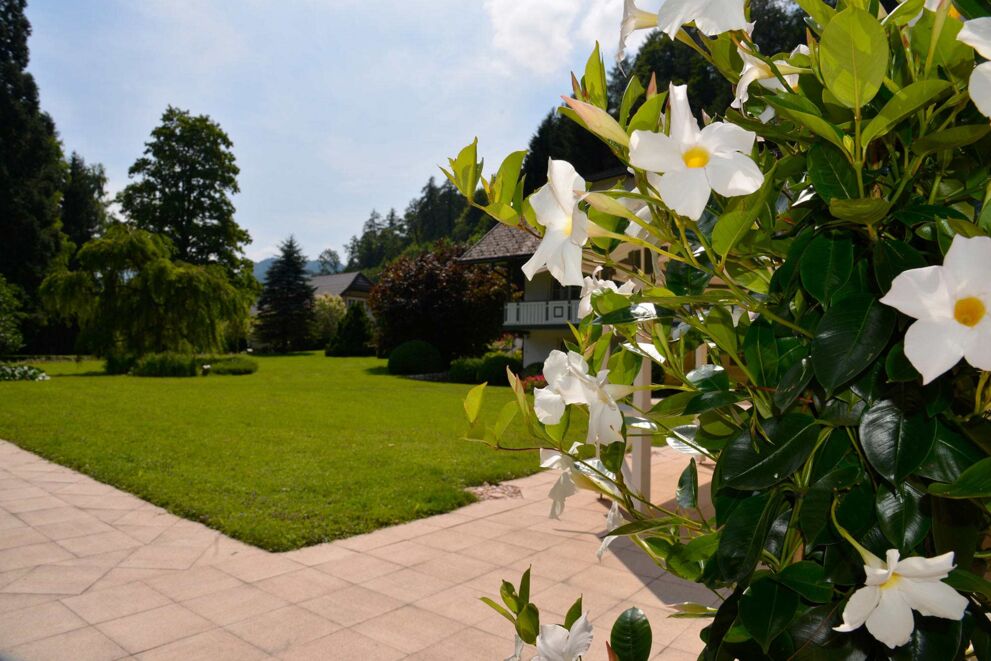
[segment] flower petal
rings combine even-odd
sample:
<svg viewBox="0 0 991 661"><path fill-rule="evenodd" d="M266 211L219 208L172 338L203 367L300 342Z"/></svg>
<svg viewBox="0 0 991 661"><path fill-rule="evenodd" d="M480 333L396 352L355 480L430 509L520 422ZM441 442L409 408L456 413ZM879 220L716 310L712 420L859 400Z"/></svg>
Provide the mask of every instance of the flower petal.
<svg viewBox="0 0 991 661"><path fill-rule="evenodd" d="M904 578L892 589L898 591L909 606L924 616L933 616L947 619L958 620L962 619L969 601L951 587L940 581L920 581Z"/></svg>
<svg viewBox="0 0 991 661"><path fill-rule="evenodd" d="M969 79L968 90L971 99L980 112L986 116L991 117L991 62L986 62L979 65L973 70Z"/></svg>
<svg viewBox="0 0 991 661"><path fill-rule="evenodd" d="M566 407L565 402L562 396L548 387L534 389L534 411L540 423L553 425L558 423L563 415Z"/></svg>
<svg viewBox="0 0 991 661"><path fill-rule="evenodd" d="M577 493L577 487L569 470L564 470L549 492L549 496L552 501L551 509L549 514L550 518L558 519L565 507L565 502L567 498Z"/></svg>
<svg viewBox="0 0 991 661"><path fill-rule="evenodd" d="M740 30L749 31L749 25L744 14L744 0L710 0L702 13L695 17L695 26L706 35L713 36L732 30Z"/></svg>
<svg viewBox="0 0 991 661"><path fill-rule="evenodd" d="M742 71L737 85L735 89L735 97L730 106L734 108L742 108L744 103L749 99L749 94L748 89L751 83L761 79L762 73L760 68L745 63L744 69ZM743 55L744 51L740 49L740 54Z"/></svg>
<svg viewBox="0 0 991 661"><path fill-rule="evenodd" d="M687 94L687 85L671 85L669 86L670 124L670 136L676 143L680 154L697 143L700 135L697 121L691 109Z"/></svg>
<svg viewBox="0 0 991 661"><path fill-rule="evenodd" d="M571 626L569 634L569 640L567 650L567 658L571 659L575 659L587 653L591 645L593 636L593 629L588 620L588 613L583 613Z"/></svg>
<svg viewBox="0 0 991 661"><path fill-rule="evenodd" d="M684 163L681 152L676 141L665 134L647 131L635 130L630 139L630 163L633 167L654 172L664 172L685 169Z"/></svg>
<svg viewBox="0 0 991 661"><path fill-rule="evenodd" d="M729 156L735 152L739 152L749 155L756 140L756 133L742 128L734 124L726 122L713 122L701 130L698 143L705 148L710 154L717 156Z"/></svg>
<svg viewBox="0 0 991 661"><path fill-rule="evenodd" d="M668 172L659 178L656 186L661 197L665 204L676 213L694 220L700 218L710 197L711 189L703 168Z"/></svg>
<svg viewBox="0 0 991 661"><path fill-rule="evenodd" d="M672 39L675 39L681 27L691 21L707 7L709 0L663 0L658 12L658 28Z"/></svg>
<svg viewBox="0 0 991 661"><path fill-rule="evenodd" d="M532 280L537 271L546 265L549 259L553 259L557 252L559 252L566 243L568 243L567 238L561 232L548 230L545 234L531 258L520 268L529 280Z"/></svg>
<svg viewBox="0 0 991 661"><path fill-rule="evenodd" d="M585 193L585 181L568 161L549 159L547 176L548 184L563 212L569 218L577 204L577 199L576 192Z"/></svg>
<svg viewBox="0 0 991 661"><path fill-rule="evenodd" d="M873 637L893 649L908 642L914 629L914 620L911 609L902 597L900 591L893 589L882 590L878 588L880 595L877 605L866 620L866 627Z"/></svg>
<svg viewBox="0 0 991 661"><path fill-rule="evenodd" d="M541 661L556 661L559 659L564 659L568 648L569 640L569 632L561 625L540 625L540 633L537 638L536 645Z"/></svg>
<svg viewBox="0 0 991 661"><path fill-rule="evenodd" d="M957 39L975 49L980 55L986 59L991 59L991 17L983 17L966 21L960 30L957 35Z"/></svg>
<svg viewBox="0 0 991 661"><path fill-rule="evenodd" d="M945 578L954 567L954 553L952 551L935 557L929 558L917 556L901 560L894 569L899 575L909 578L922 579L938 579Z"/></svg>
<svg viewBox="0 0 991 661"><path fill-rule="evenodd" d="M991 314L986 314L983 320L968 333L970 341L969 346L965 347L965 358L970 365L985 371L991 371ZM991 310L991 296L983 296L983 301L987 310Z"/></svg>
<svg viewBox="0 0 991 661"><path fill-rule="evenodd" d="M954 293L960 296L978 296L991 292L991 238L983 236L968 238L958 234L954 238L945 256L943 264L949 283L956 288Z"/></svg>
<svg viewBox="0 0 991 661"><path fill-rule="evenodd" d="M840 632L851 632L864 624L877 605L880 598L880 589L874 586L867 586L857 590L849 599L842 614L843 624L833 629Z"/></svg>
<svg viewBox="0 0 991 661"><path fill-rule="evenodd" d="M763 183L764 177L760 169L750 157L740 153L733 153L727 156L713 156L704 169L710 186L718 193L727 197L746 195L753 193L759 189Z"/></svg>
<svg viewBox="0 0 991 661"><path fill-rule="evenodd" d="M931 266L904 271L895 277L887 294L880 299L881 303L895 308L904 314L917 319L942 320L952 320L953 300L947 280L942 266Z"/></svg>
<svg viewBox="0 0 991 661"><path fill-rule="evenodd" d="M906 358L923 377L923 384L929 383L956 365L964 355L968 340L966 327L952 320L946 321L918 320L909 327L905 335L904 349Z"/></svg>

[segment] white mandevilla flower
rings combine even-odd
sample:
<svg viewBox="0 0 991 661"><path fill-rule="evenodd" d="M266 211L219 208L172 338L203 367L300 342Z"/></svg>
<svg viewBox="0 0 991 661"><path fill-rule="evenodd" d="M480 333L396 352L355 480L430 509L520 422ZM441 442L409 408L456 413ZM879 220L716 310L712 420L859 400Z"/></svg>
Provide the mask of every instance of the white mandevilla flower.
<svg viewBox="0 0 991 661"><path fill-rule="evenodd" d="M985 59L991 59L991 17L983 17L966 21L957 36L958 40L972 47ZM969 79L969 95L980 112L986 116L991 117L991 62L985 62L975 67Z"/></svg>
<svg viewBox="0 0 991 661"><path fill-rule="evenodd" d="M578 309L578 315L583 318L592 314L593 310L591 303L591 299L595 294L606 291L612 291L624 295L628 295L633 293L637 284L633 281L628 281L618 287L614 281L599 279L598 276L603 267L597 267L591 276L585 276Z"/></svg>
<svg viewBox="0 0 991 661"><path fill-rule="evenodd" d="M910 641L914 628L913 609L923 615L955 620L961 620L969 601L942 581L953 568L953 552L932 558L912 557L900 561L898 550L892 549L887 551L885 562L870 554L865 555L866 586L857 590L848 601L843 613L843 624L834 630L841 632L850 632L865 624L872 636L892 649Z"/></svg>
<svg viewBox="0 0 991 661"><path fill-rule="evenodd" d="M588 239L587 215L578 208L578 195L585 194L585 181L568 161L549 159L547 183L535 192L529 199L538 221L545 229L545 233L533 256L522 267L524 274L531 280L538 269L545 266L554 278L565 286L581 286L583 282L582 271L582 247Z"/></svg>
<svg viewBox="0 0 991 661"><path fill-rule="evenodd" d="M747 195L759 189L763 182L763 174L749 155L757 135L731 123L714 122L700 130L688 102L686 86L670 85L671 135L638 130L633 132L630 141L630 163L635 167L654 173L663 173L659 178L649 175L649 179L666 205L678 214L696 220L700 218L713 190L725 197Z"/></svg>
<svg viewBox="0 0 991 661"><path fill-rule="evenodd" d="M624 519L618 503L614 502L611 507L606 516L606 528L607 532L614 530L624 523ZM604 536L596 553L597 557L600 561L607 549L616 538L616 536L610 535Z"/></svg>
<svg viewBox="0 0 991 661"><path fill-rule="evenodd" d="M589 650L593 637L593 629L588 620L588 614L584 613L574 622L569 630L559 625L541 625L536 644L538 655L533 661L575 661Z"/></svg>
<svg viewBox="0 0 991 661"><path fill-rule="evenodd" d="M742 30L748 32L752 31L752 24L745 19L743 0L662 0L662 4L658 12L657 23L660 30L674 40L681 27L693 22L699 31L709 36L713 36L733 30Z"/></svg>
<svg viewBox="0 0 991 661"><path fill-rule="evenodd" d="M653 28L657 26L658 17L657 13L646 11L641 9L636 6L635 0L624 0L624 12L621 24L621 31L619 45L616 56L617 61L622 61L625 57L625 50L628 39L633 32L639 29Z"/></svg>
<svg viewBox="0 0 991 661"><path fill-rule="evenodd" d="M738 46L738 52L744 63L736 89L735 98L731 105L735 108L742 108L749 97L748 87L755 82L768 90L777 91L785 91L785 87L772 70L768 63L758 57L746 46ZM773 63L784 79L790 89L795 89L799 81L799 73L803 70L790 64L785 60L778 60ZM808 46L799 45L791 54L809 54Z"/></svg>
<svg viewBox="0 0 991 661"><path fill-rule="evenodd" d="M555 469L560 470L561 474L549 492L549 497L552 502L549 517L555 519L559 519L561 514L564 510L566 499L577 492L577 486L573 478L575 463L571 456L554 450L546 449L540 449L541 468ZM578 448L573 446L572 453Z"/></svg>
<svg viewBox="0 0 991 661"><path fill-rule="evenodd" d="M540 467L560 470L562 473L549 492L549 497L552 502L549 517L557 520L564 510L566 499L576 493L579 488L599 492L614 500L622 497L615 483L616 475L608 470L599 458L589 458L579 461L574 459L583 444L574 442L568 453L546 448L540 450ZM628 482L632 479L629 466L624 463L622 469L623 479Z"/></svg>
<svg viewBox="0 0 991 661"><path fill-rule="evenodd" d="M923 383L927 384L954 366L963 358L974 367L991 372L991 315L987 314L991 306L991 237L967 238L957 234L953 240L941 266L932 266L904 271L895 278L889 291L880 301L917 320L906 330L904 346L905 356L923 377Z"/></svg>

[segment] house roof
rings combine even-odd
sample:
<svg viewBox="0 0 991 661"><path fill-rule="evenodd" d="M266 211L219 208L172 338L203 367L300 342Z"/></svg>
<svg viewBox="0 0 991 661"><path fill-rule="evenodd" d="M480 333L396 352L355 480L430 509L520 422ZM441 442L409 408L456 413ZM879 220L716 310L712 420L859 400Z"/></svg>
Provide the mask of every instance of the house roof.
<svg viewBox="0 0 991 661"><path fill-rule="evenodd" d="M533 254L540 242L539 238L518 227L513 227L498 223L482 237L482 239L468 249L459 259L464 262L479 262L512 259L522 259L527 258Z"/></svg>
<svg viewBox="0 0 991 661"><path fill-rule="evenodd" d="M330 294L342 296L348 293L369 292L374 284L360 272L347 272L328 275L312 275L309 283L316 288L314 295Z"/></svg>

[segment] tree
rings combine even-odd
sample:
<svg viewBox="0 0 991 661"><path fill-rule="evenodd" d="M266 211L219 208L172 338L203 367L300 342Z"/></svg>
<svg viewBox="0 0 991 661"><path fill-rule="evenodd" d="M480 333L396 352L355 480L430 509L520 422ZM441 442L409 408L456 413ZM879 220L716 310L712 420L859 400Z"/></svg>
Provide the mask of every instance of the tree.
<svg viewBox="0 0 991 661"><path fill-rule="evenodd" d="M37 87L33 78L26 70L29 61L28 40L31 29L24 12L26 0L0 0L0 237L0 273L13 285L20 287L29 298L29 307L39 284L63 250L63 237L59 230L59 199L64 173L63 157L53 121L40 108Z"/></svg>
<svg viewBox="0 0 991 661"><path fill-rule="evenodd" d="M342 297L332 294L322 294L315 297L312 334L319 346L326 348L337 333L341 321L346 313L347 307Z"/></svg>
<svg viewBox="0 0 991 661"><path fill-rule="evenodd" d="M325 355L338 357L349 356L368 356L374 353L371 343L372 337L371 325L363 305L359 304L353 304L347 307L347 312L339 327L336 335L325 350Z"/></svg>
<svg viewBox="0 0 991 661"><path fill-rule="evenodd" d="M192 115L187 111L169 106L163 114L161 124L153 130L143 155L129 168L129 177L137 179L120 193L118 200L127 218L139 228L164 235L171 240L177 259L193 264L221 264L233 279L251 266L243 254L244 245L250 242L250 236L234 219L235 208L229 196L239 192L237 177L239 172L232 149L232 142L222 128L207 115Z"/></svg>
<svg viewBox="0 0 991 661"><path fill-rule="evenodd" d="M397 259L384 270L369 299L377 327L376 342L381 355L405 341L415 339L427 341L440 349L446 359L480 354L502 332L503 306L507 298L508 288L505 278L489 266L464 264L456 259L463 251L463 247L442 243L431 250Z"/></svg>
<svg viewBox="0 0 991 661"><path fill-rule="evenodd" d="M339 255L335 250L328 248L321 252L317 259L320 265L319 275L328 275L338 273L344 269Z"/></svg>
<svg viewBox="0 0 991 661"><path fill-rule="evenodd" d="M19 350L23 345L23 338L20 328L20 322L22 317L21 304L14 288L8 284L1 274L0 277L0 355L11 354Z"/></svg>
<svg viewBox="0 0 991 661"><path fill-rule="evenodd" d="M313 315L315 287L310 284L310 275L306 268L307 261L294 237L290 236L280 247L280 255L268 270L259 301L255 333L262 344L274 350L283 352L304 349L308 346Z"/></svg>
<svg viewBox="0 0 991 661"><path fill-rule="evenodd" d="M60 315L79 324L83 341L99 355L126 354L138 355L160 351L199 352L212 351L220 348L225 323L236 323L246 315L250 303L246 294L230 284L221 266L199 266L170 260L171 246L167 238L123 224L111 225L103 235L84 244L77 254L79 269L55 271L46 278L39 291L49 307Z"/></svg>
<svg viewBox="0 0 991 661"><path fill-rule="evenodd" d="M107 221L107 208L106 191L107 179L103 166L99 164L87 165L81 155L73 152L68 163L68 172L63 190L61 204L61 214L62 230L73 243L77 250L100 233Z"/></svg>

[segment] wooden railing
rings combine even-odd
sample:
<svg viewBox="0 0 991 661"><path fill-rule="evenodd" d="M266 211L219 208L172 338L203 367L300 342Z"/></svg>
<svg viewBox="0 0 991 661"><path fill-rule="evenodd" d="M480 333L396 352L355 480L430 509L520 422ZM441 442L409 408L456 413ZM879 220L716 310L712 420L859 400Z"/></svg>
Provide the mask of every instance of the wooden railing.
<svg viewBox="0 0 991 661"><path fill-rule="evenodd" d="M511 302L506 304L504 314L504 326L511 327L565 326L568 322L578 324L578 301L556 300L550 301L529 301Z"/></svg>

